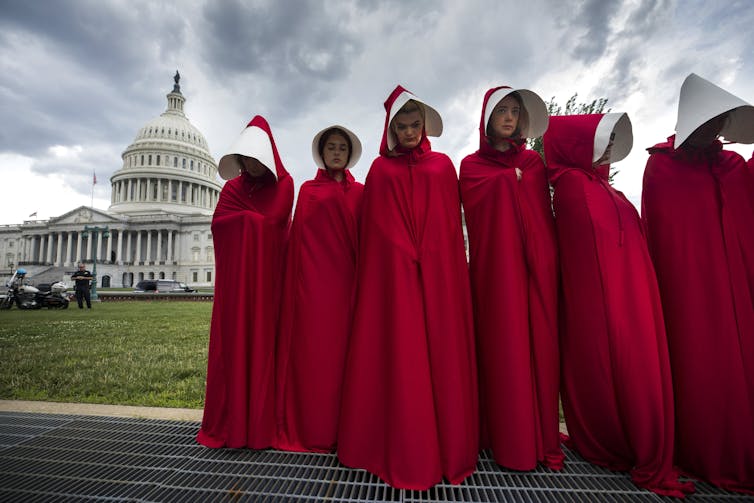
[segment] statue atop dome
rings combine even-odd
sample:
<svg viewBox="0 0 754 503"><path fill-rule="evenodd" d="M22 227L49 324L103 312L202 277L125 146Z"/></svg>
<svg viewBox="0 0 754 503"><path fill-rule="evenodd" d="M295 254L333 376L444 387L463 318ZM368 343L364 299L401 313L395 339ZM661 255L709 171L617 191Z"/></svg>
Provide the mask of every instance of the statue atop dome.
<svg viewBox="0 0 754 503"><path fill-rule="evenodd" d="M174 85L173 90L172 92L181 94L180 93L180 87L179 82L180 78L181 77L177 69L174 79L175 84Z"/></svg>

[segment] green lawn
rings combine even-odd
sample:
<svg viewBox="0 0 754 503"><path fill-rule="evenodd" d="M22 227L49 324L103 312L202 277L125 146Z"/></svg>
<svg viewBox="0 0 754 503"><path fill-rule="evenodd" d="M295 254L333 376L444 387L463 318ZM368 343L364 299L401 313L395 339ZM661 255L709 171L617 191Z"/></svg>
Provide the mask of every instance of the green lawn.
<svg viewBox="0 0 754 503"><path fill-rule="evenodd" d="M94 303L92 310L79 310L73 302L68 310L49 310L21 311L16 308L0 312L0 399L11 399L174 407L201 408L203 404L211 302L183 302L154 301L150 302L110 302Z"/></svg>

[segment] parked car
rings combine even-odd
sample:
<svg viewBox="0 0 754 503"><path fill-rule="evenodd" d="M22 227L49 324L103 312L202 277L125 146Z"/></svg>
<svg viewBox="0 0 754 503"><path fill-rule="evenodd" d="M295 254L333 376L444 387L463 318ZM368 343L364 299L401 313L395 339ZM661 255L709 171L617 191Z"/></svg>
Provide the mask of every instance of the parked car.
<svg viewBox="0 0 754 503"><path fill-rule="evenodd" d="M144 280L138 282L134 288L134 293L186 293L195 292L196 290L191 288L184 283L173 280Z"/></svg>

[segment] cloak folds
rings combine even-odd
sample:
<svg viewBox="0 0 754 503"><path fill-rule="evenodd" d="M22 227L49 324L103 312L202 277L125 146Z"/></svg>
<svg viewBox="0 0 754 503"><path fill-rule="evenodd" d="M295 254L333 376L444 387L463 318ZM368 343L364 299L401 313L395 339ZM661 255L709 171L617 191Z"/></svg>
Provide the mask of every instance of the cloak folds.
<svg viewBox="0 0 754 503"><path fill-rule="evenodd" d="M343 373L348 340L351 329L355 287L358 246L358 221L363 185L355 181L348 170L342 183L336 181L321 168L314 179L303 184L299 192L289 245L277 357L278 367L277 393L278 447L284 450L329 452L335 449Z"/></svg>
<svg viewBox="0 0 754 503"><path fill-rule="evenodd" d="M657 284L638 213L628 200L608 183L609 164L593 169L591 165L609 151L607 163L627 156L631 143L630 123L624 113L551 117L544 145L549 177L554 187L554 208L561 269L563 318L560 343L562 374L561 394L566 422L573 446L586 460L613 470L629 471L635 484L662 495L681 497L694 490L692 484L679 482L673 467L673 431L674 425L672 383L662 311ZM610 133L615 133L614 145L607 147Z"/></svg>
<svg viewBox="0 0 754 503"><path fill-rule="evenodd" d="M275 438L274 399L274 348L287 232L293 200L293 182L280 161L268 124L262 117L256 116L242 134L242 139L257 137L261 131L268 139L268 150L273 154L266 162L274 163L264 177L252 178L246 171L227 182L221 192L211 226L213 236L216 264L215 294L210 332L206 394L203 421L196 441L208 447L247 447L257 449L273 446ZM235 152L221 158L222 173L231 176L239 172L239 168L227 164L236 161L235 153L259 159L265 156L247 148L234 148Z"/></svg>
<svg viewBox="0 0 754 503"><path fill-rule="evenodd" d="M673 148L674 138L652 147L645 171L642 202L650 252L656 267L665 316L673 375L676 412L676 463L684 472L726 489L754 493L754 176L739 154L723 150L718 140L705 149Z"/></svg>
<svg viewBox="0 0 754 503"><path fill-rule="evenodd" d="M505 152L496 151L489 143L486 133L485 111L500 102L500 90L514 91L508 88L494 88L486 92L480 126L480 149L462 160L460 171L460 185L470 247L470 269L479 373L480 413L483 448L490 447L497 464L516 470L532 470L541 462L554 469L562 469L564 456L560 447L558 397L559 388L558 313L558 266L554 224L544 164L537 153L526 149L524 141L513 142ZM542 135L548 121L545 108L541 130L532 132L534 136Z"/></svg>
<svg viewBox="0 0 754 503"><path fill-rule="evenodd" d="M446 477L451 483L459 483L475 470L478 453L478 416L476 368L469 283L464 251L457 177L449 157L432 151L426 136L414 150L387 149L391 108L409 93L398 86L385 103L387 114L379 157L373 162L365 184L361 225L358 282L354 323L346 364L338 440L338 456L343 464L372 472L394 487L424 491ZM421 103L430 118L429 107Z"/></svg>

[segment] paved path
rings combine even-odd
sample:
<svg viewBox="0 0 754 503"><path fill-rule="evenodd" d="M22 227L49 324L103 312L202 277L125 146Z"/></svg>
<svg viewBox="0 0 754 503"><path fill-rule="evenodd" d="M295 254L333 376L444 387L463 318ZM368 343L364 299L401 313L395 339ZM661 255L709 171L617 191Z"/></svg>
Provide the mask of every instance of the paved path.
<svg viewBox="0 0 754 503"><path fill-rule="evenodd" d="M202 421L202 409L166 408L131 406L92 404L65 403L34 401L0 400L0 411L9 412L27 412L57 414L69 414L91 416L103 416L174 420L185 421Z"/></svg>

